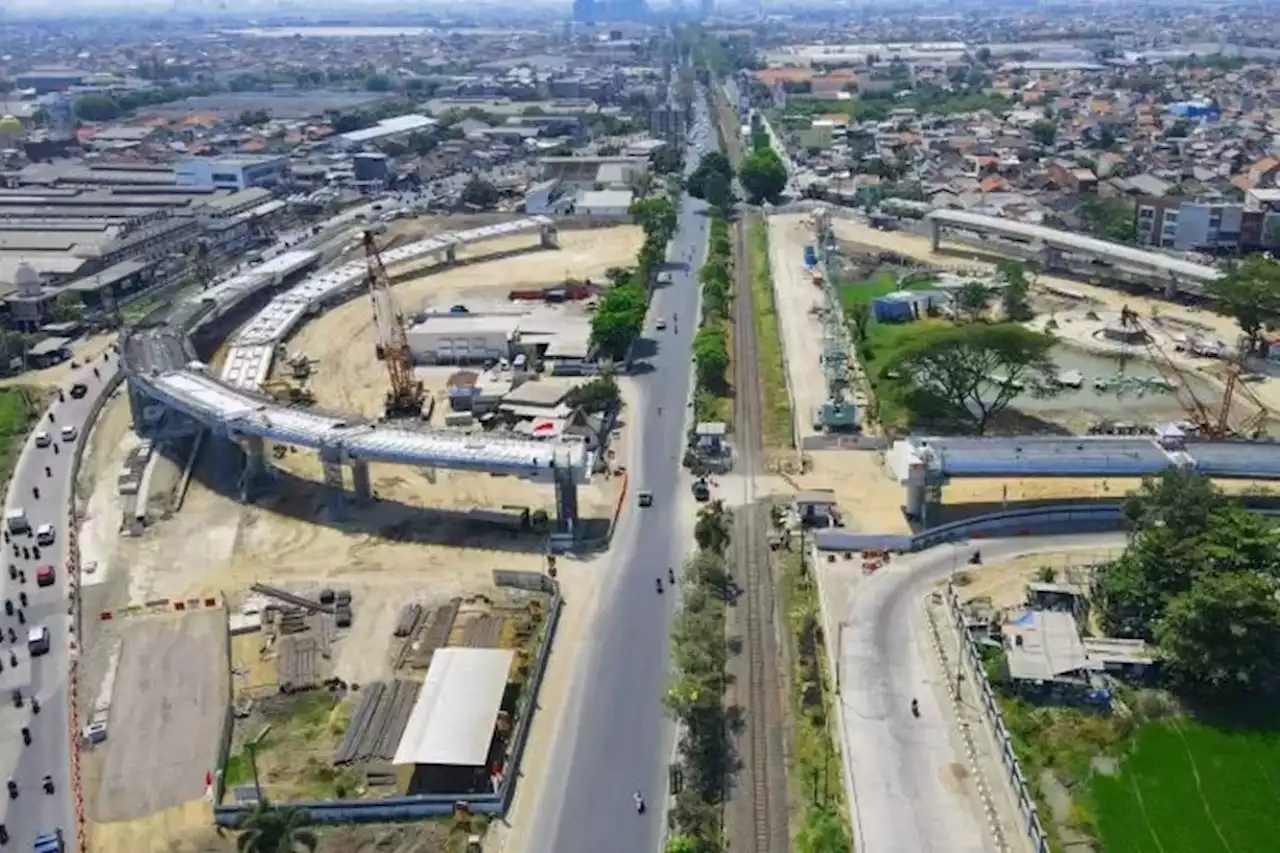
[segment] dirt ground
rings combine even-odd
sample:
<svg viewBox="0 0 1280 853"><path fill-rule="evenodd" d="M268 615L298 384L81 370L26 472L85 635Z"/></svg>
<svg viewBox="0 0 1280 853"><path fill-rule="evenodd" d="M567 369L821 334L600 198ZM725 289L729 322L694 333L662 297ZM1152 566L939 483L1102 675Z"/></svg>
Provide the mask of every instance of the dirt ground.
<svg viewBox="0 0 1280 853"><path fill-rule="evenodd" d="M807 216L769 216L769 252L785 362L794 408L793 414L798 434L801 438L815 434L812 412L827 399L827 391L821 366L822 346L822 323L816 311L823 306L822 289L815 287L803 269L803 247L814 243L813 231Z"/></svg>
<svg viewBox="0 0 1280 853"><path fill-rule="evenodd" d="M633 225L607 229L561 232L559 250L538 250L536 235L528 234L474 245L458 251L459 262L488 257L497 259L440 269L422 268L422 276L396 284L393 289L400 308L409 314L430 307L445 308L469 298L501 299L512 288L553 285L568 278L602 280L607 269L632 264L643 238L641 230ZM303 353L319 362L309 383L320 407L375 418L381 415L387 380L385 367L374 355L375 333L367 299L356 299L322 313L299 329L286 345L291 353Z"/></svg>
<svg viewBox="0 0 1280 853"><path fill-rule="evenodd" d="M1025 591L1028 584L1039 580L1043 569L1053 569L1054 575L1053 582L1079 586L1087 589L1092 566L1114 559L1121 553L1117 550L1103 549L1077 549L1073 550L1054 551L1022 556L1006 562L982 566L976 570L963 572L965 582L956 586L957 594L961 600L988 599L996 609L1015 609L1021 607L1026 599Z"/></svg>

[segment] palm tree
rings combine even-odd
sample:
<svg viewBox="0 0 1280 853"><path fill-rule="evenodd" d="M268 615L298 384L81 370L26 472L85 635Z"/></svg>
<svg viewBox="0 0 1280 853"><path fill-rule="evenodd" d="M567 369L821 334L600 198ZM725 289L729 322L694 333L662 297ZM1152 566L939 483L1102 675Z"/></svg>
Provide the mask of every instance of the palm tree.
<svg viewBox="0 0 1280 853"><path fill-rule="evenodd" d="M311 824L310 814L304 809L290 806L275 807L264 799L258 802L252 810L241 817L236 826L240 833L237 838L237 853L310 853L314 853L318 843L317 835L308 828Z"/></svg>

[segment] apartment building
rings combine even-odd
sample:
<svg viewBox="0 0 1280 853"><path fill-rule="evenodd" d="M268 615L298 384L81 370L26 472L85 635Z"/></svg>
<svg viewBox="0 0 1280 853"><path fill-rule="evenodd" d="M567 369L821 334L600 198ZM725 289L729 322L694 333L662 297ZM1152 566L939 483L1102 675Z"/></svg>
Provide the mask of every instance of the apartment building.
<svg viewBox="0 0 1280 853"><path fill-rule="evenodd" d="M1161 197L1146 196L1138 200L1135 209L1137 239L1140 244L1183 251L1194 250L1214 251L1235 250L1240 247L1244 210L1242 205L1236 204L1207 202Z"/></svg>

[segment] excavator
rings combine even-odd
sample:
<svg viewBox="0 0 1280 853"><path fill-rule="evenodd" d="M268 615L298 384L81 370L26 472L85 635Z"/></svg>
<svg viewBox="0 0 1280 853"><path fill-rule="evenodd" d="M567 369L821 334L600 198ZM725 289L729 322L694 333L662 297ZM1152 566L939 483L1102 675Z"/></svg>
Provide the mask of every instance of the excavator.
<svg viewBox="0 0 1280 853"><path fill-rule="evenodd" d="M377 331L376 357L386 365L390 383L384 404L385 419L421 418L425 396L423 383L414 379L412 355L408 342L403 315L393 298L388 277L372 231L364 231L363 240L367 268L366 279L372 304L374 324Z"/></svg>

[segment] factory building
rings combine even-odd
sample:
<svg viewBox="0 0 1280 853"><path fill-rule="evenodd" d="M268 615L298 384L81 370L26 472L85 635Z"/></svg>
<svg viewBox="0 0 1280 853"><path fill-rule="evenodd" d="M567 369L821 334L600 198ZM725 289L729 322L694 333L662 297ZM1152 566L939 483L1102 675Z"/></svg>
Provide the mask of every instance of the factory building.
<svg viewBox="0 0 1280 853"><path fill-rule="evenodd" d="M176 185L182 187L208 187L241 191L255 187L273 187L287 182L289 161L286 156L263 155L259 156L213 157L188 157L178 162L175 169Z"/></svg>
<svg viewBox="0 0 1280 853"><path fill-rule="evenodd" d="M560 347L576 354L588 349L590 323L586 314L579 315L553 308L542 307L529 310L513 310L509 308L478 313L459 311L427 315L407 330L407 338L416 364L475 364L496 363L504 359L514 362L518 360L533 366L542 364L548 353Z"/></svg>

